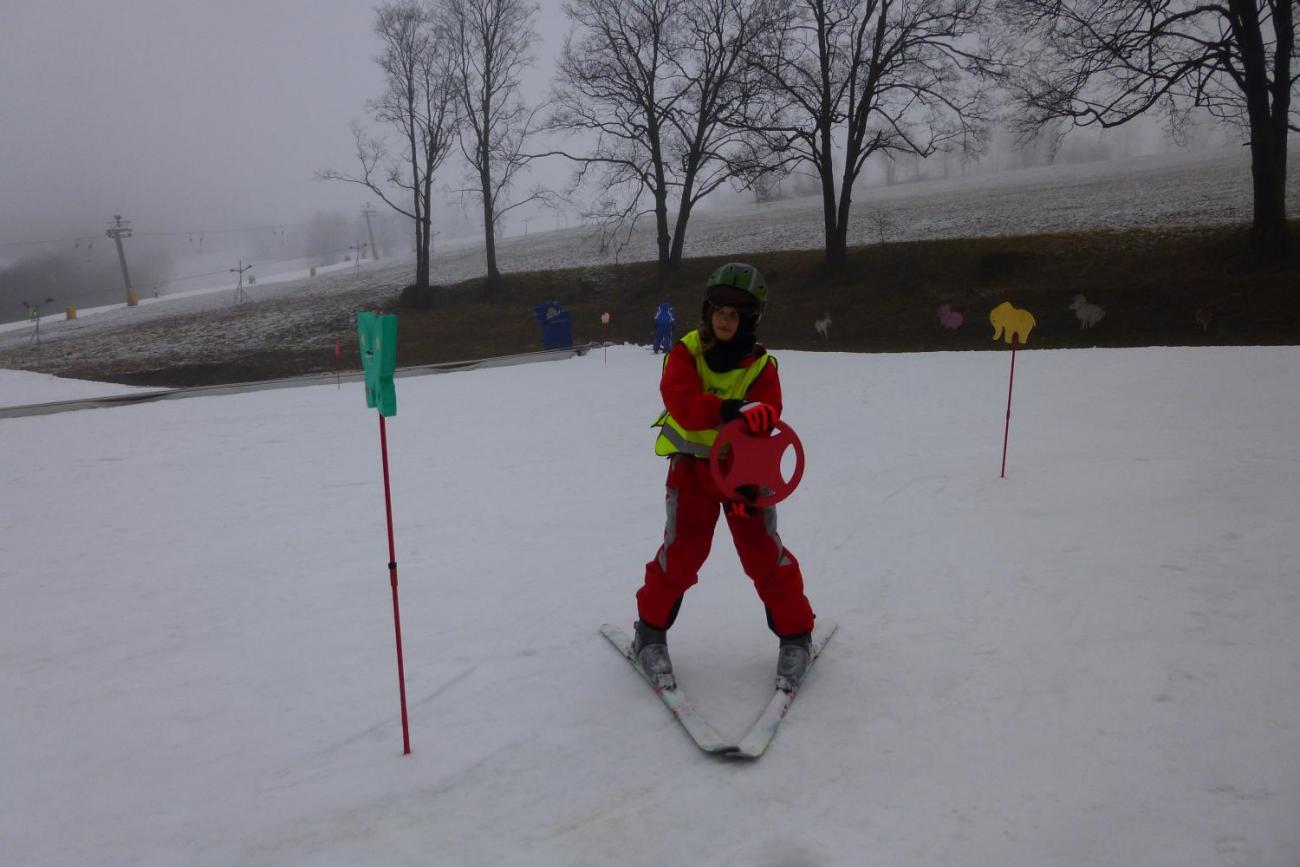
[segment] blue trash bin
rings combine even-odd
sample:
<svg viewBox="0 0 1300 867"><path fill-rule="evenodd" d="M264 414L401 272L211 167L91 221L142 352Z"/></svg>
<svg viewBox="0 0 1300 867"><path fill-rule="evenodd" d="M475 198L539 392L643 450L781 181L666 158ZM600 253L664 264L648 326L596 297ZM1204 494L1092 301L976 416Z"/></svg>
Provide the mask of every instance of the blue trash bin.
<svg viewBox="0 0 1300 867"><path fill-rule="evenodd" d="M573 346L571 314L555 300L550 300L535 305L535 315L542 329L542 341L544 349L566 348Z"/></svg>

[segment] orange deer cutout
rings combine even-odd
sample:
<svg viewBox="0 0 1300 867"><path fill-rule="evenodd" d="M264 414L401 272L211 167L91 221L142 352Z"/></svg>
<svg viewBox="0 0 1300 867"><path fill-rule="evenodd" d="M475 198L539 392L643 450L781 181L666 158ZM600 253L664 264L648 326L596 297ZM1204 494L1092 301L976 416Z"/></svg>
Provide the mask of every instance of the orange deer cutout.
<svg viewBox="0 0 1300 867"><path fill-rule="evenodd" d="M1036 321L1032 314L1027 310L1016 308L1008 302L1002 302L990 312L989 319L994 328L993 340L1003 339L1008 345L1017 340L1020 345L1026 345L1030 331L1036 326Z"/></svg>

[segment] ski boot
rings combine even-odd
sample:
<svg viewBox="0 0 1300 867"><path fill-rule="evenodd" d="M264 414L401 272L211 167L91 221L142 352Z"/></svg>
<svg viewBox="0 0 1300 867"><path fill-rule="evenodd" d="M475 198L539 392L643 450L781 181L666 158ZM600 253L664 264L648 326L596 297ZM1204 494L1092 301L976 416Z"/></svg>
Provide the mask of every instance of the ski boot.
<svg viewBox="0 0 1300 867"><path fill-rule="evenodd" d="M788 693L796 691L811 661L811 632L799 635L781 638L776 679L776 688Z"/></svg>
<svg viewBox="0 0 1300 867"><path fill-rule="evenodd" d="M638 662L656 688L664 690L675 689L676 685L666 641L667 630L655 629L639 619L635 624L632 651Z"/></svg>

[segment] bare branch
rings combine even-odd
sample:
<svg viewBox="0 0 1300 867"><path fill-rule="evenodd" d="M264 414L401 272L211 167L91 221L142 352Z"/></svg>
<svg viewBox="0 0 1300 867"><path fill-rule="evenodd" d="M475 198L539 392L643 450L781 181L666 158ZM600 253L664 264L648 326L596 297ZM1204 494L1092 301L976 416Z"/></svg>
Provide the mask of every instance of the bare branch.
<svg viewBox="0 0 1300 867"><path fill-rule="evenodd" d="M1292 67L1295 57L1295 0L1228 0L1222 3L1201 3L1185 0L999 0L1000 16L1014 34L1016 59L1007 66L1006 83L1022 109L1017 125L1021 137L1061 119L1075 126L1115 127L1157 109L1165 112L1167 129L1178 139L1192 110L1201 108L1214 117L1233 122L1246 130L1252 152L1255 216L1252 241L1261 245L1257 251L1271 258L1285 249L1287 232L1285 210L1287 130L1297 128Z"/></svg>
<svg viewBox="0 0 1300 867"><path fill-rule="evenodd" d="M653 213L660 265L668 269L679 263L692 208L728 178L743 184L755 173L753 137L727 122L752 98L753 80L746 76L745 52L773 16L774 0L569 0L564 11L576 27L562 50L548 130L560 134L595 134L595 143L584 152L550 151L576 163L573 191L586 181L597 187L602 225L619 218L632 221ZM611 188L628 197L626 206L609 203ZM635 204L645 198L653 203L645 210Z"/></svg>
<svg viewBox="0 0 1300 867"><path fill-rule="evenodd" d="M523 152L524 143L533 131L532 120L538 109L527 109L519 98L520 79L533 62L530 52L537 39L535 20L537 7L521 0L443 0L442 25L448 35L448 53L456 75L457 95L465 123L460 141L461 152L469 165L482 208L489 285L497 286L501 281L496 259L495 228L501 214L515 206L501 201L519 172L530 160Z"/></svg>
<svg viewBox="0 0 1300 867"><path fill-rule="evenodd" d="M376 7L374 31L383 49L376 59L385 76L385 92L367 104L373 119L394 129L401 138L400 154L390 154L385 139L368 136L358 122L351 125L362 174L358 176L333 170L316 172L317 179L358 183L368 188L387 205L415 222L416 234L416 284L426 287L429 282L433 177L448 156L456 136L458 120L449 71L442 59L446 54L445 33L439 32L427 10L415 0L397 0ZM404 197L410 204L397 203Z"/></svg>
<svg viewBox="0 0 1300 867"><path fill-rule="evenodd" d="M778 164L789 169L793 152L795 161L809 164L821 181L828 264L841 261L846 252L847 227L854 184L872 153L914 153L923 158L956 141L969 150L981 148L990 114L990 100L979 80L998 68L991 52L977 42L985 17L986 0L801 0L787 4L777 26L748 52L749 66L764 85L738 125L757 135L775 152L784 155Z"/></svg>

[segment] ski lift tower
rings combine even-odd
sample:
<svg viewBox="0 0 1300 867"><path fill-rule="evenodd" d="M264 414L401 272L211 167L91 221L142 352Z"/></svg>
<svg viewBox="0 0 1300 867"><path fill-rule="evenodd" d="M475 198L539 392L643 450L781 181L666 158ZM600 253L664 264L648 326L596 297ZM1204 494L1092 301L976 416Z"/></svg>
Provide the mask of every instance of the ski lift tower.
<svg viewBox="0 0 1300 867"><path fill-rule="evenodd" d="M28 317L34 324L33 335L28 342L40 346L40 327L41 307L54 301L52 297L47 297L44 301L34 304L24 301L23 303L28 313Z"/></svg>
<svg viewBox="0 0 1300 867"><path fill-rule="evenodd" d="M375 243L371 221L371 218L377 216L378 212L367 201L361 213L365 217L369 239L369 247L372 259L377 262L380 259L379 250Z"/></svg>
<svg viewBox="0 0 1300 867"><path fill-rule="evenodd" d="M125 257L122 239L131 237L132 233L130 221L124 221L120 215L115 215L106 232L106 236L112 238L115 242L125 286L127 302L127 306L136 306L138 302L136 294L133 290Z"/></svg>
<svg viewBox="0 0 1300 867"><path fill-rule="evenodd" d="M252 299L243 288L244 273L254 267L250 264L246 265L240 260L239 267L228 269L233 273L238 273L239 279L235 299L236 306L244 301L251 301Z"/></svg>

